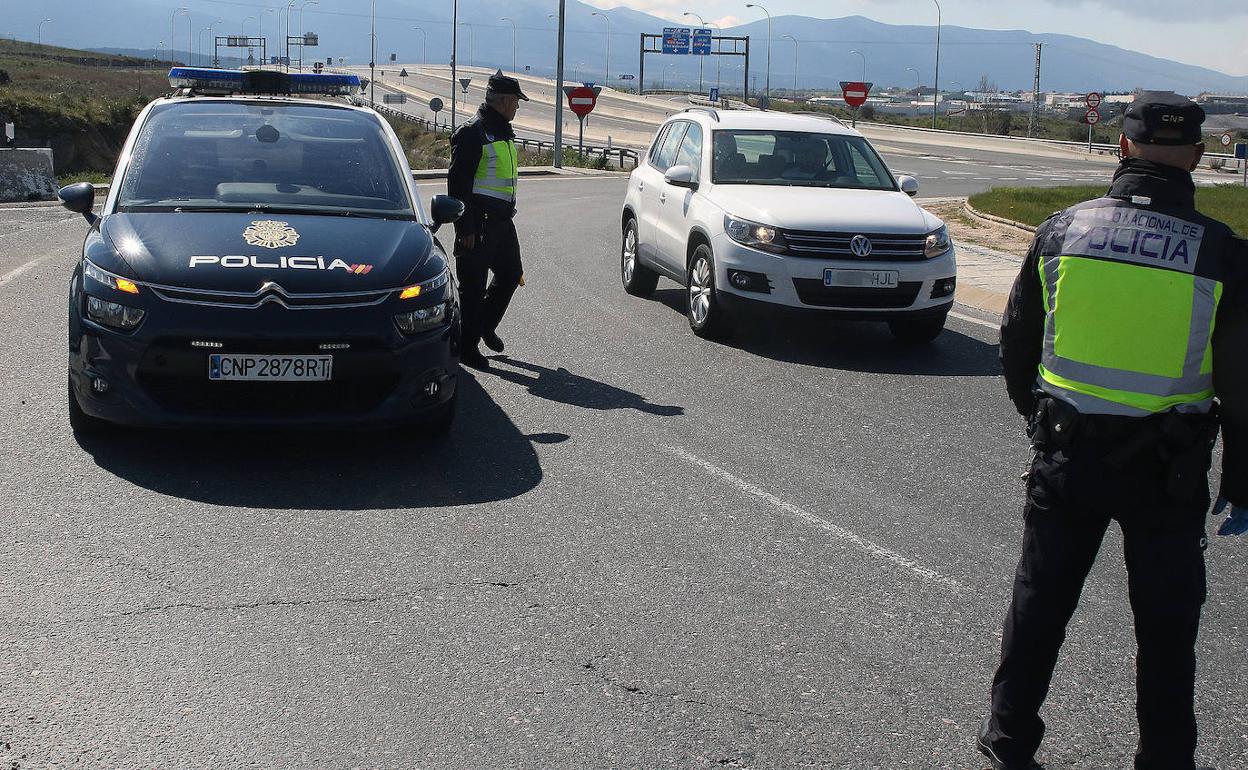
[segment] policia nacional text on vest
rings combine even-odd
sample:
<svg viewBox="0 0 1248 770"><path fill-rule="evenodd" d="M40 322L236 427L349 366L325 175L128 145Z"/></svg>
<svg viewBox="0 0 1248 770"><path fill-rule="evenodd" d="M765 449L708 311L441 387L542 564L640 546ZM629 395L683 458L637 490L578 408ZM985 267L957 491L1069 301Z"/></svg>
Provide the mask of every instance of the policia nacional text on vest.
<svg viewBox="0 0 1248 770"><path fill-rule="evenodd" d="M1035 453L1027 484L1023 548L1003 635L1001 662L992 682L991 713L978 735L978 748L1000 769L1030 768L1045 731L1039 715L1070 620L1109 523L1116 519L1122 530L1137 640L1137 770L1193 770L1197 728L1193 708L1196 639L1205 590L1206 513L1211 502L1207 475L1220 424L1224 439L1222 495L1240 507L1248 502L1248 246L1224 225L1196 211L1191 173L1168 162L1129 158L1121 162L1107 196L1057 213L1040 227L1011 294L1001 330L1001 355L1008 392L1019 412L1029 419ZM1199 157L1201 108L1173 94L1143 94L1126 112L1124 148L1157 158ZM1139 150L1152 144L1189 148L1187 154Z"/></svg>
<svg viewBox="0 0 1248 770"><path fill-rule="evenodd" d="M465 363L479 367L488 365L476 347L483 336L495 350L501 350L502 344L496 332L523 274L517 234L512 220L515 210L518 174L518 165L515 135L508 118L489 104L488 99L497 94L527 100L515 79L498 74L489 79L486 104L482 104L476 115L461 126L451 138L452 158L448 176L448 194L465 203L465 214L456 223L456 270L460 288L463 317L461 355ZM490 271L494 274L487 289L486 280Z"/></svg>

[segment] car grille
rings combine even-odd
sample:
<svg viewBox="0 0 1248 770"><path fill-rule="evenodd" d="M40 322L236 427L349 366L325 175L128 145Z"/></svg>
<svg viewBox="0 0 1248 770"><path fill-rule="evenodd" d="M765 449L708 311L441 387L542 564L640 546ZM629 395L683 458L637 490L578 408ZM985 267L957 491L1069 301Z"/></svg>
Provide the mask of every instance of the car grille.
<svg viewBox="0 0 1248 770"><path fill-rule="evenodd" d="M384 301L393 293L392 289L361 292L323 293L291 293L275 283L268 283L253 292L240 292L218 291L154 285L149 286L161 299L171 302L206 306L245 309L255 309L269 303L274 303L291 310L320 309L335 309L376 305Z"/></svg>
<svg viewBox="0 0 1248 770"><path fill-rule="evenodd" d="M164 408L177 412L200 415L293 417L323 414L361 414L377 408L398 387L399 375L394 356L378 342L352 341L349 349L321 350L317 342L234 340L213 340L222 342L222 348L193 348L189 339L162 339L148 347L135 374L139 384L150 397ZM248 382L207 380L209 353L248 353L333 355L333 380L326 382Z"/></svg>
<svg viewBox="0 0 1248 770"><path fill-rule="evenodd" d="M908 307L913 305L923 282L902 282L895 288L833 287L826 287L821 279L798 279L794 278L793 282L800 300L807 305L826 307L865 309L895 309Z"/></svg>
<svg viewBox="0 0 1248 770"><path fill-rule="evenodd" d="M810 258L865 261L921 261L926 259L924 252L926 241L926 234L913 235L840 232L786 231L783 236L788 245L786 253L792 256ZM872 251L867 257L858 257L850 250L850 240L861 234L871 241Z"/></svg>

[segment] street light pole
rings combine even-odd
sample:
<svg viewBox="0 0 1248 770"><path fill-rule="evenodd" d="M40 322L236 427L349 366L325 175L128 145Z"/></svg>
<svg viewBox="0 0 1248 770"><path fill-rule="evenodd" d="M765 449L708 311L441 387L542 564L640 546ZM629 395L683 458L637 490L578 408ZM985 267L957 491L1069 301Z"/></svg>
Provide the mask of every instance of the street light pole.
<svg viewBox="0 0 1248 770"><path fill-rule="evenodd" d="M799 40L792 35L786 34L781 37L792 40L794 44L795 63L794 68L794 83L793 87L794 95L795 97L798 87L798 75L800 63L800 57Z"/></svg>
<svg viewBox="0 0 1248 770"><path fill-rule="evenodd" d="M304 34L303 15L306 6L312 4L319 4L319 0L305 0L300 9L300 15L299 30L301 40ZM302 69L302 56L304 47L301 41L298 69L301 73Z"/></svg>
<svg viewBox="0 0 1248 770"><path fill-rule="evenodd" d="M937 8L938 14L934 82L933 108L932 121L932 129L936 128L937 115L939 96L939 73L940 51L941 21L941 7L938 0L933 0Z"/></svg>
<svg viewBox="0 0 1248 770"><path fill-rule="evenodd" d="M559 0L557 43L556 72L556 87L554 97L556 107L554 133L555 138L554 157L553 161L555 168L562 168L563 162L563 118L564 100L563 96L564 78L563 72L564 68L566 19L566 0Z"/></svg>
<svg viewBox="0 0 1248 770"><path fill-rule="evenodd" d="M262 53L267 56L267 39L264 38L263 27L264 14L272 12L276 12L276 9L266 7L260 15L258 20L259 26L259 37L264 41L262 47ZM262 62L262 65L267 64L267 62Z"/></svg>
<svg viewBox="0 0 1248 770"><path fill-rule="evenodd" d="M699 90L700 94L704 90L703 81L703 61L704 57L699 56ZM705 28L708 24L701 15L693 12L684 12L682 16L691 16L696 18L701 25ZM717 88L718 86L718 79L717 77Z"/></svg>
<svg viewBox="0 0 1248 770"><path fill-rule="evenodd" d="M769 11L762 6L756 3L747 3L746 8L757 8L763 11L767 17L768 23L768 34L766 62L765 95L769 101L770 95L770 73L772 38L772 17Z"/></svg>
<svg viewBox="0 0 1248 770"><path fill-rule="evenodd" d="M413 27L413 31L419 31L422 35L422 56L421 58L422 66L426 65L427 61L427 33L422 27Z"/></svg>
<svg viewBox="0 0 1248 770"><path fill-rule="evenodd" d="M866 78L867 64L865 55L861 52L857 50L851 50L850 53L859 55L862 59L862 81L860 82L866 83Z"/></svg>
<svg viewBox="0 0 1248 770"><path fill-rule="evenodd" d="M376 0L372 0L370 17L371 21L370 32L370 61L369 65L370 71L369 87L370 93L369 97L370 101L370 107L375 107L376 32ZM289 12L286 17L289 23Z"/></svg>
<svg viewBox="0 0 1248 770"><path fill-rule="evenodd" d="M916 77L916 96L921 96L921 77L919 72L916 68L910 67L906 67L906 70L914 72Z"/></svg>
<svg viewBox="0 0 1248 770"><path fill-rule="evenodd" d="M600 16L605 20L607 25L606 48L606 56L605 63L604 80L609 84L609 66L610 54L611 32L610 18L605 11L594 11L590 16Z"/></svg>
<svg viewBox="0 0 1248 770"><path fill-rule="evenodd" d="M175 45L176 36L175 31L175 26L176 16L180 13L187 13L188 17L188 49L190 44L189 37L189 10L185 7L180 7L172 12L171 17L170 63L170 67L174 67Z"/></svg>
<svg viewBox="0 0 1248 770"><path fill-rule="evenodd" d="M290 40L290 23L291 9L298 0L289 0L285 8L286 17L285 34L285 44L284 49L285 71L289 72L289 64L290 54L289 50Z"/></svg>
<svg viewBox="0 0 1248 770"><path fill-rule="evenodd" d="M470 52L468 66L475 66L475 30L472 24L466 22L461 25L466 27L470 33Z"/></svg>
<svg viewBox="0 0 1248 770"><path fill-rule="evenodd" d="M512 27L512 71L513 73L517 71L516 55L516 26L514 20L507 17L502 17L499 21L506 21L510 23Z"/></svg>
<svg viewBox="0 0 1248 770"><path fill-rule="evenodd" d="M43 24L53 21L51 18L43 18L39 23L37 27L37 44L41 45L41 29Z"/></svg>
<svg viewBox="0 0 1248 770"><path fill-rule="evenodd" d="M458 0L452 0L452 34L451 69L452 81L450 85L451 89L451 133L455 133L457 122L457 57L458 9ZM375 10L375 0L373 1Z"/></svg>
<svg viewBox="0 0 1248 770"><path fill-rule="evenodd" d="M217 24L224 24L223 20L217 19L208 26L209 39L213 46L213 51L212 66L218 68L219 64L213 29Z"/></svg>

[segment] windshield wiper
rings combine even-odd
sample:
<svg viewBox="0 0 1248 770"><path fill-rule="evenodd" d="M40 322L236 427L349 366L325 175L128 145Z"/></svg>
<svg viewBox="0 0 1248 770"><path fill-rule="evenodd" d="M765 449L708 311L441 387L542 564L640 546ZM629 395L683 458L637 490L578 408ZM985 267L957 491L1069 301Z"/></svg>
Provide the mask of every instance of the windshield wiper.
<svg viewBox="0 0 1248 770"><path fill-rule="evenodd" d="M194 213L211 212L234 213L255 213L324 216L383 219L402 218L414 219L411 215L383 212L367 212L347 210L333 210L310 208L272 206L263 204L246 205L183 205L170 207L158 206L134 208L161 208L177 213Z"/></svg>

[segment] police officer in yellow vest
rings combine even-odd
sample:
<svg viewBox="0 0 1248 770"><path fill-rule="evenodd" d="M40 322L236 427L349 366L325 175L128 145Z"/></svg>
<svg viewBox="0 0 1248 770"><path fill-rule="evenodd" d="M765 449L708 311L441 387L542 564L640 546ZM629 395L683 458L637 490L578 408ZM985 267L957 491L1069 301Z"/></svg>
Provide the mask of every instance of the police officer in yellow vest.
<svg viewBox="0 0 1248 770"><path fill-rule="evenodd" d="M465 213L456 223L456 271L460 286L463 323L461 359L464 364L480 369L488 368L488 360L479 352L478 343L483 340L492 351L502 352L505 345L496 332L523 274L517 235L512 219L515 212L517 177L517 156L514 132L510 123L517 113L520 101L529 99L522 92L518 81L499 72L489 78L485 100L475 116L458 128L451 138L452 157L448 177L448 194L465 203ZM492 271L494 276L486 288L487 274Z"/></svg>
<svg viewBox="0 0 1248 770"><path fill-rule="evenodd" d="M1022 553L1005 622L1000 665L992 682L990 715L978 734L978 747L996 770L1031 769L1045 729L1039 715L1068 625L1111 519L1122 529L1137 644L1137 770L1193 770L1197 733L1193 706L1196 639L1206 588L1204 556L1210 490L1207 476L1220 424L1224 447L1221 491L1215 513L1229 512L1218 533L1242 534L1248 527L1248 248L1224 224L1196 212L1192 174L1203 153L1200 106L1170 92L1145 92L1127 108L1121 140L1122 159L1107 195L1055 214L1040 227L1009 300L1001 331L1001 355L1008 392L1019 412L1027 417L1035 454L1028 478Z"/></svg>

